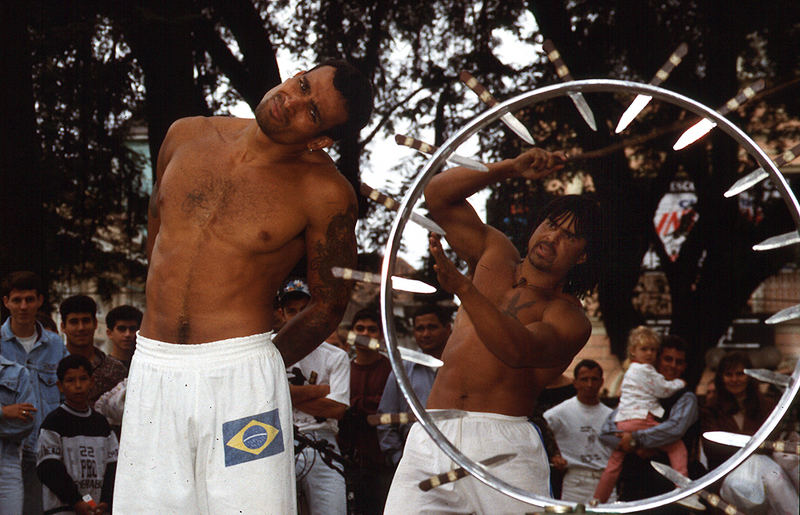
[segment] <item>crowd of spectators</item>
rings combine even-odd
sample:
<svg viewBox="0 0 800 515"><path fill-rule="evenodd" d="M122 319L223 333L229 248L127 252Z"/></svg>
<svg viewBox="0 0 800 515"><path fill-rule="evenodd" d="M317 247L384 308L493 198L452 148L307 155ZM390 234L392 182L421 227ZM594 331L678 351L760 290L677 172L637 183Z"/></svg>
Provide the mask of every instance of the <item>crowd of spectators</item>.
<svg viewBox="0 0 800 515"><path fill-rule="evenodd" d="M16 272L3 283L3 302L10 315L0 329L0 515L64 510L79 513L110 512L127 377L143 312L131 306L118 306L107 313L108 355L96 347L97 305L90 296L78 295L64 299L59 306L60 326L42 314L43 286L34 273ZM642 326L631 333L621 400L599 397L605 380L600 364L584 358L571 371L572 383L555 385L542 393L537 411L529 417L539 427L550 459L553 497L578 503L630 501L662 494L676 488L649 465L651 459L668 463L693 480L727 460L738 449L702 439L705 430L754 435L775 406L775 394L743 372L752 366L746 353L732 351L719 361L710 391L700 399L681 379L687 367L687 344L677 336L661 336ZM410 424L376 424L370 416L410 412L386 355L355 342L354 334L382 342L381 325L376 309L363 309L356 313L313 352L287 370L293 407L297 489L303 514L381 514L395 468L400 460ZM712 487L733 501L765 514L797 509L797 457L760 455L750 458L740 467L749 475L733 474ZM411 333L418 350L440 359L451 332L451 312L437 305L423 305L410 316ZM303 280L288 281L276 299L276 318L281 324L289 321L309 302L310 294ZM404 361L404 371L417 398L424 405L436 376L436 369ZM690 496L679 505L661 508L662 513L712 509ZM798 440L797 423L781 426L779 439ZM752 486L760 481L766 494L757 499Z"/></svg>

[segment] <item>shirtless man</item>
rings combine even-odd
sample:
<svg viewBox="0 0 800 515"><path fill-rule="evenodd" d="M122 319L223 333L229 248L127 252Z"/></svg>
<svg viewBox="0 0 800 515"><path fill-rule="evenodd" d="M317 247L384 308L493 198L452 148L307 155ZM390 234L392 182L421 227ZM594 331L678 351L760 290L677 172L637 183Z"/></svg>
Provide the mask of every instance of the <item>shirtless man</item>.
<svg viewBox="0 0 800 515"><path fill-rule="evenodd" d="M592 328L576 296L594 288L596 281L595 263L599 213L597 204L582 196L560 197L547 206L529 240L526 257L522 258L508 237L482 222L465 198L499 180L515 177L538 179L563 166L564 155L534 148L513 159L489 165L489 174L461 168L450 169L433 178L424 193L432 218L446 230L449 244L469 266L469 277L463 275L444 254L438 237L431 235L430 246L441 287L459 297L461 305L442 358L445 364L438 373L426 405L428 409L459 409L471 412L465 418L440 421L437 426L458 449L475 461L499 454L514 453L518 456L490 472L510 484L538 495L549 496L549 465L539 434L527 418L544 386L559 377L588 339ZM420 481L451 469L454 464L436 445L418 424L411 431L387 501L386 513L454 512L463 513L505 513L530 511L530 506L499 492L471 477L423 493L417 486Z"/></svg>
<svg viewBox="0 0 800 515"><path fill-rule="evenodd" d="M331 266L352 267L355 263L356 196L323 149L345 135L356 134L366 124L372 105L369 82L346 62L330 61L298 74L267 92L255 110L255 120L222 117L181 119L172 124L160 149L148 227L147 305L130 371L115 496L115 513L292 513L296 509L292 444L292 416L285 368L312 351L338 324L350 295L348 286L330 275ZM305 254L311 298L305 309L273 335L273 299L284 278Z"/></svg>

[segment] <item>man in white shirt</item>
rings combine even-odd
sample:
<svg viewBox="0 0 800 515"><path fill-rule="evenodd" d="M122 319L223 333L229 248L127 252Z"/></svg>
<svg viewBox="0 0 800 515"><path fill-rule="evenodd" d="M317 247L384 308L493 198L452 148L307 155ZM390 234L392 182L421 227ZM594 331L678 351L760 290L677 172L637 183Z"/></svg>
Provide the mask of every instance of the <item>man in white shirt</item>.
<svg viewBox="0 0 800 515"><path fill-rule="evenodd" d="M575 366L573 383L578 395L555 406L543 414L555 436L563 458L566 460L568 468L563 480L561 500L565 500L585 503L591 500L596 486L605 467L612 450L601 442L598 437L606 418L612 410L599 401L599 391L603 384L603 371L599 364L592 360L582 360ZM613 494L609 501L614 501L617 497Z"/></svg>
<svg viewBox="0 0 800 515"><path fill-rule="evenodd" d="M338 423L349 405L350 391L350 366L347 353L333 345L323 342L313 351L287 370L293 409L293 421L297 431L308 439L329 444L331 451L339 452L336 440ZM302 492L311 515L345 515L347 511L346 490L344 476L326 464L317 449L307 446L296 457L297 490ZM297 279L288 282L282 290L280 297L280 313L285 322L301 311L310 300L310 293L304 281Z"/></svg>

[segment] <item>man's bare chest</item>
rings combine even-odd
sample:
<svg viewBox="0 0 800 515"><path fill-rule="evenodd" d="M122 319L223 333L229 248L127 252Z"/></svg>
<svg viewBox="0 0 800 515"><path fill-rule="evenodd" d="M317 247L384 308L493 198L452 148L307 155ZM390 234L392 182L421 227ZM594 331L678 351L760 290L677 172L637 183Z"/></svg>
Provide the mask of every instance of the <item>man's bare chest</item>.
<svg viewBox="0 0 800 515"><path fill-rule="evenodd" d="M175 158L170 162L163 176L159 191L159 199L162 224L163 228L213 235L221 239L258 246L270 250L297 236L303 227L303 217L297 207L300 203L291 201L296 195L290 181L282 181L275 170L235 163L231 160L206 154L200 159Z"/></svg>

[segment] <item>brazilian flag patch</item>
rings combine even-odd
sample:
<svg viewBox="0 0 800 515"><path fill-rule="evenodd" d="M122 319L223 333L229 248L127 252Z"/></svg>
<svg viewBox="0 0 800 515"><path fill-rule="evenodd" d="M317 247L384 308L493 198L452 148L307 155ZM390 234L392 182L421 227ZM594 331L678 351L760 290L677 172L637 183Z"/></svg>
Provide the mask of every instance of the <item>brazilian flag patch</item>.
<svg viewBox="0 0 800 515"><path fill-rule="evenodd" d="M225 443L224 451L226 467L275 455L284 451L283 439L281 435L281 429L278 408L271 411L223 423L222 427L223 439Z"/></svg>

